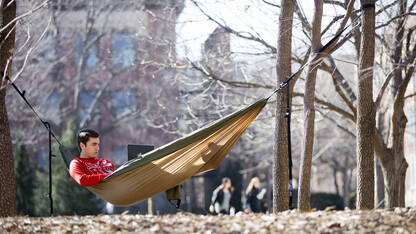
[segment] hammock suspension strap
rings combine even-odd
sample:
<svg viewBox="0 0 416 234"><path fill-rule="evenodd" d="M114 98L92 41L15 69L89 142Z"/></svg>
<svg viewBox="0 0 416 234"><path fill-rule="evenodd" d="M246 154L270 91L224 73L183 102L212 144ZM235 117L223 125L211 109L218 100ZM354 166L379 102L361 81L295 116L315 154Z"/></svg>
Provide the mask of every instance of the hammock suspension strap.
<svg viewBox="0 0 416 234"><path fill-rule="evenodd" d="M30 108L46 128L48 130L49 136L49 191L45 196L49 197L50 203L50 213L52 218L53 216L53 208L52 187L52 157L56 157L55 156L52 152L52 145L51 140L52 142L52 136L61 146L61 144L57 138L56 138L51 129L50 123L48 122L43 121L42 119L35 110L26 98L25 95L26 91L21 92L18 88L10 79L6 74L6 77L3 71L0 72L0 75L6 79L11 82L11 84L17 92L23 99Z"/></svg>

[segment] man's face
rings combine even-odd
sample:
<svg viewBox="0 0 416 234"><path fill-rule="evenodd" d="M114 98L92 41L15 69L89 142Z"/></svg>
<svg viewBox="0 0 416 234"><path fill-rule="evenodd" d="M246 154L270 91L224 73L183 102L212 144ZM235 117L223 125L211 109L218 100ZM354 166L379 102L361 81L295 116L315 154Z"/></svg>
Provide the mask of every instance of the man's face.
<svg viewBox="0 0 416 234"><path fill-rule="evenodd" d="M99 150L99 146L100 142L99 138L94 138L90 137L90 138L86 144L80 143L80 144L82 151L82 157L85 158L96 158L98 154Z"/></svg>

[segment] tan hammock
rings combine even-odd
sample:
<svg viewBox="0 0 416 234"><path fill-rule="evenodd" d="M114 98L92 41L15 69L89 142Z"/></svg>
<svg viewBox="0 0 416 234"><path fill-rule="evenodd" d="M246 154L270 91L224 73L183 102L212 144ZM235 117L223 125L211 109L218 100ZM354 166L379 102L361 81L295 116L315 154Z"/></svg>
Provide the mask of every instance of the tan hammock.
<svg viewBox="0 0 416 234"><path fill-rule="evenodd" d="M140 202L160 193L176 187L194 175L208 171L217 168L243 133L260 112L267 102L267 99L262 99L249 106L233 113L210 124L186 136L143 155L143 158L131 160L123 165L97 185L85 187L101 198L106 201L117 206L129 206ZM71 159L66 150L62 148L61 153L68 166ZM72 153L70 157L75 157Z"/></svg>

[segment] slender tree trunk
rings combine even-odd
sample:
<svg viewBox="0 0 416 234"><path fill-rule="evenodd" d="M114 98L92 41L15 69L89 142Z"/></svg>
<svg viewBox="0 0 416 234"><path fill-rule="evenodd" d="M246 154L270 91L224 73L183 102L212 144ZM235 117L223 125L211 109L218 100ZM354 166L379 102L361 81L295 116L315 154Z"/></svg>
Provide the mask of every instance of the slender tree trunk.
<svg viewBox="0 0 416 234"><path fill-rule="evenodd" d="M375 207L378 208L383 208L385 207L385 203L384 198L385 200L384 190L385 190L383 174L382 167L380 162L379 155L380 150L378 150L377 137L375 137L375 149L374 149L376 154L375 161ZM376 129L383 132L384 131L383 126L384 128L384 120L385 116L384 113L378 112L376 114ZM377 134L377 131L374 133Z"/></svg>
<svg viewBox="0 0 416 234"><path fill-rule="evenodd" d="M338 169L334 167L333 170L334 186L336 191L336 195L339 195L340 194L339 190L339 186L337 180L337 175Z"/></svg>
<svg viewBox="0 0 416 234"><path fill-rule="evenodd" d="M151 197L147 199L148 203L148 213L149 215L153 215L153 202L152 197Z"/></svg>
<svg viewBox="0 0 416 234"><path fill-rule="evenodd" d="M343 187L343 201L344 207L349 207L349 201L350 185L350 181L351 183L350 177L348 173L349 163L349 158L347 155L345 158L344 165L342 169Z"/></svg>
<svg viewBox="0 0 416 234"><path fill-rule="evenodd" d="M310 210L310 189L311 169L311 165L313 149L315 113L314 105L316 77L319 61L314 60L315 56L314 56L321 47L321 25L323 10L323 0L315 0L315 7L314 18L312 24L312 52L311 61L306 70L305 96L304 97L304 132L301 156L301 160L299 180L298 201L298 210Z"/></svg>
<svg viewBox="0 0 416 234"><path fill-rule="evenodd" d="M273 212L275 213L289 209L289 195L288 156L288 150L287 119L284 117L286 113L286 108L284 104L286 103L286 92L278 92L277 94L276 121L274 142L273 159ZM291 75L291 61L292 27L295 0L287 0L285 1L281 1L281 12L279 18L279 26L277 48L277 62L276 66L277 74L277 83L278 85L287 79L287 77Z"/></svg>
<svg viewBox="0 0 416 234"><path fill-rule="evenodd" d="M374 208L374 145L375 115L373 97L373 75L375 27L375 0L361 0L362 12L362 28L360 49L359 62L358 88L357 111L357 174L357 209L370 209Z"/></svg>
<svg viewBox="0 0 416 234"><path fill-rule="evenodd" d="M5 102L6 92L6 88L0 89L0 163L0 216L12 216L16 215L16 195L14 169L14 159L13 155L8 116ZM0 33L0 67L1 71L10 76L11 65L12 63L11 59L13 55L15 36L15 32L14 28L15 24L12 24ZM0 10L0 28L4 27L16 17L16 1L10 0L6 0L1 6L8 6ZM1 85L8 83L2 77L0 77Z"/></svg>
<svg viewBox="0 0 416 234"><path fill-rule="evenodd" d="M375 161L375 203L375 207L378 208L384 208L384 184L383 173L378 159L376 156Z"/></svg>

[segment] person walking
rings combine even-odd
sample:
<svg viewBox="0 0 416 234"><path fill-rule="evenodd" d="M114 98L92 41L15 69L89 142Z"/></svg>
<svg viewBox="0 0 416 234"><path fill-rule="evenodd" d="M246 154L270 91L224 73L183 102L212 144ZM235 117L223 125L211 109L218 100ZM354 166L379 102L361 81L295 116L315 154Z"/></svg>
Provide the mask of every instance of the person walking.
<svg viewBox="0 0 416 234"><path fill-rule="evenodd" d="M235 213L235 207L232 205L234 204L233 200L233 196L234 188L232 185L231 179L225 176L222 180L222 184L216 188L213 192L211 202L211 206L210 204L209 210L211 213L222 214L227 214L234 215Z"/></svg>
<svg viewBox="0 0 416 234"><path fill-rule="evenodd" d="M267 190L265 188L261 189L260 186L260 181L258 177L253 177L250 182L246 190L246 193L244 205L244 209L245 213L249 213L252 212L257 213L262 212L261 205L261 201L265 198L265 194Z"/></svg>

